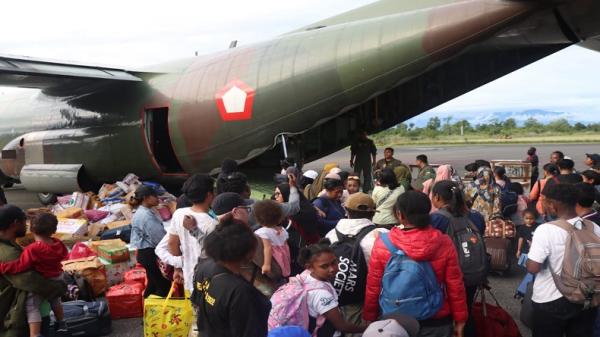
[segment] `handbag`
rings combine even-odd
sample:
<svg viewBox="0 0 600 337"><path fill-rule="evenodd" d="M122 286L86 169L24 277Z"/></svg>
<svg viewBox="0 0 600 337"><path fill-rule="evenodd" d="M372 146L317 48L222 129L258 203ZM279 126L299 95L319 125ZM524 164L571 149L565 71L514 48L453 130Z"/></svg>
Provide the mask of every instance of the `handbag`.
<svg viewBox="0 0 600 337"><path fill-rule="evenodd" d="M189 297L179 298L174 298L173 295L176 285L174 281L166 298L154 295L149 296L144 302L144 337L188 336L193 324L194 316L192 306Z"/></svg>

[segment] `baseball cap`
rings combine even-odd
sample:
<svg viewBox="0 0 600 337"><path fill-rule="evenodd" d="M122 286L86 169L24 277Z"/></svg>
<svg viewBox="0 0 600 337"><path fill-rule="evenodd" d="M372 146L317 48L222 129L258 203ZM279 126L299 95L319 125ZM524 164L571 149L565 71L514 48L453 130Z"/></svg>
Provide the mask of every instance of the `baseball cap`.
<svg viewBox="0 0 600 337"><path fill-rule="evenodd" d="M136 190L134 194L134 198L138 200L141 200L149 196L158 196L158 194L156 190L150 186L144 185L140 185Z"/></svg>
<svg viewBox="0 0 600 337"><path fill-rule="evenodd" d="M330 179L341 180L341 178L339 174L335 173L330 173L325 176L325 179Z"/></svg>
<svg viewBox="0 0 600 337"><path fill-rule="evenodd" d="M316 179L319 173L313 170L309 170L305 172L304 172L303 176L304 176L311 179Z"/></svg>
<svg viewBox="0 0 600 337"><path fill-rule="evenodd" d="M359 211L366 212L375 212L376 207L374 200L367 194L360 192L349 195L345 203L345 208L349 210Z"/></svg>
<svg viewBox="0 0 600 337"><path fill-rule="evenodd" d="M363 333L363 337L417 337L420 329L419 323L414 318L399 314L392 314L383 316L381 320L371 323Z"/></svg>
<svg viewBox="0 0 600 337"><path fill-rule="evenodd" d="M600 164L600 155L598 154L586 154L586 156L592 160L593 164Z"/></svg>
<svg viewBox="0 0 600 337"><path fill-rule="evenodd" d="M251 200L246 200L242 198L239 194L232 192L226 192L220 194L214 199L212 204L212 208L216 215L222 215L226 213L231 212L234 208L242 206L247 206L251 205Z"/></svg>

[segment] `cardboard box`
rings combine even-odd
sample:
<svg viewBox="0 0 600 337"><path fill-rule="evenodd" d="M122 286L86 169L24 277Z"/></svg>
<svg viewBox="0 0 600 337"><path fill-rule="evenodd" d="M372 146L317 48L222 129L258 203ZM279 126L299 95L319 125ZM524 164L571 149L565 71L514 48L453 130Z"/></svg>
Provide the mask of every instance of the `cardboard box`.
<svg viewBox="0 0 600 337"><path fill-rule="evenodd" d="M102 245L98 247L98 256L112 263L128 262L130 258L129 256L129 252L128 248L124 245Z"/></svg>
<svg viewBox="0 0 600 337"><path fill-rule="evenodd" d="M125 219L131 221L133 217L134 212L136 212L128 205L122 208L121 208L120 212Z"/></svg>
<svg viewBox="0 0 600 337"><path fill-rule="evenodd" d="M66 272L76 272L84 270L90 268L94 268L104 270L104 265L100 261L98 257L92 256L94 257L88 257L80 259L72 260L62 261L63 269Z"/></svg>
<svg viewBox="0 0 600 337"><path fill-rule="evenodd" d="M112 263L100 257L100 261L104 266L109 285L112 286L124 282L124 275L127 271L131 270L132 267L128 261L121 262L117 263Z"/></svg>
<svg viewBox="0 0 600 337"><path fill-rule="evenodd" d="M72 195L69 203L69 207L74 208L87 209L88 205L89 205L90 197L87 195L83 193L79 192L74 192Z"/></svg>
<svg viewBox="0 0 600 337"><path fill-rule="evenodd" d="M71 219L59 218L57 229L56 233L63 234L75 235L79 236L83 236L87 235L88 231L88 224L87 220L83 219Z"/></svg>
<svg viewBox="0 0 600 337"><path fill-rule="evenodd" d="M117 228L123 227L128 225L132 223L131 222L130 220L123 220L121 221L116 221L106 224L106 227L110 230Z"/></svg>
<svg viewBox="0 0 600 337"><path fill-rule="evenodd" d="M71 207L57 212L56 211L55 215L57 218L70 219L77 219L83 216L83 209L81 208L75 207Z"/></svg>
<svg viewBox="0 0 600 337"><path fill-rule="evenodd" d="M92 250L97 253L99 252L99 247L104 245L111 246L123 246L123 247L127 245L125 242L120 239L114 239L110 240L91 241L89 245Z"/></svg>

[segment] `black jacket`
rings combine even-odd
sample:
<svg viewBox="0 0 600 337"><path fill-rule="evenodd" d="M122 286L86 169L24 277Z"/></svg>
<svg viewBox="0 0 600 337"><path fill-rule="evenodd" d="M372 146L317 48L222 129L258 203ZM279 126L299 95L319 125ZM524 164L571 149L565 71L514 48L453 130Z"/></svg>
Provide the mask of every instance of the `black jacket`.
<svg viewBox="0 0 600 337"><path fill-rule="evenodd" d="M260 337L267 336L268 330L267 322L271 306L269 299L263 295L247 281L240 276L232 273L227 269L211 260L206 260L196 266L194 278L194 288L191 299L198 308L198 323L199 335L209 337Z"/></svg>

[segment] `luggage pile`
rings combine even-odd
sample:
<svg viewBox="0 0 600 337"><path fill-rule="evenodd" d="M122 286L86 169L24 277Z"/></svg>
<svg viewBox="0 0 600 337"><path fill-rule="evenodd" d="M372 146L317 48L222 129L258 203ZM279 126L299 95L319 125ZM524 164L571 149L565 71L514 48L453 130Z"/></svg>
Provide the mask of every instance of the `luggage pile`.
<svg viewBox="0 0 600 337"><path fill-rule="evenodd" d="M145 269L137 264L135 252L129 245L132 218L135 211L128 203L140 185L150 186L156 190L159 196L160 205L157 209L160 216L167 226L176 208L176 198L157 183L141 181L135 174L128 174L124 179L113 184L104 184L97 194L77 192L59 197L56 204L43 208L28 209L25 213L30 218L41 212L53 213L59 220L57 231L54 237L62 241L70 250L67 260L63 261L64 278L69 291L63 296L63 304L65 308L65 319L70 331L63 336L83 335L88 336L102 336L110 333L111 319L132 318L144 317L143 294L147 284ZM24 247L34 242L33 235L29 233L25 236L16 241ZM55 329L50 329L53 335Z"/></svg>

